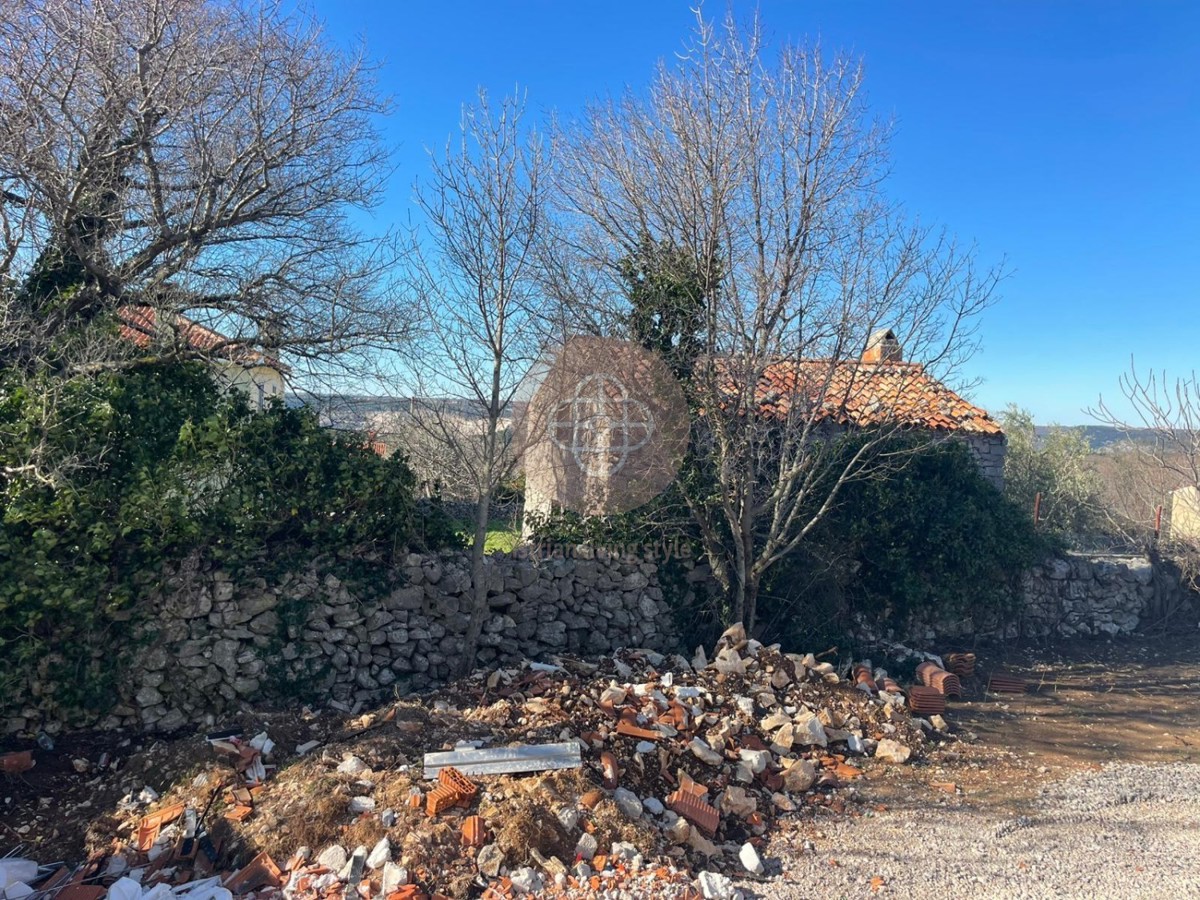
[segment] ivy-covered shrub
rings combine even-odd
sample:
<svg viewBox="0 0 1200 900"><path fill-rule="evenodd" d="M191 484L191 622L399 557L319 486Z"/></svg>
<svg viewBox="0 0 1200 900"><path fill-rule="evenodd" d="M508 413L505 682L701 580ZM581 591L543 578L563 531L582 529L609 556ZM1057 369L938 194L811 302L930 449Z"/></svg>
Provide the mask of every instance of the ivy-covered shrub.
<svg viewBox="0 0 1200 900"><path fill-rule="evenodd" d="M109 680L118 666L92 667L92 648L108 644L115 659L138 616L153 612L139 607L163 563L196 554L230 567L253 566L256 573L300 563L323 553L344 561L366 559L383 568L408 549L453 543L453 527L437 510L414 501L414 477L401 456L382 459L368 448L360 435L321 428L313 411L275 406L253 413L240 392L221 393L206 368L198 364L148 367L86 379L0 374L0 667L0 694L32 669L70 694L57 699L66 707L110 699Z"/></svg>
<svg viewBox="0 0 1200 900"><path fill-rule="evenodd" d="M902 629L918 620L972 620L980 626L997 621L1015 609L1024 572L1056 549L1051 538L1033 529L1030 517L982 476L967 446L955 440L919 448L900 438L878 449L890 462L871 467L871 476L842 486L835 505L791 555L773 568L760 596L760 635L795 649L839 644L860 620L880 629ZM533 518L534 538L549 544L653 548L683 542L697 559L701 550L686 509L671 492L646 507L618 516L587 518L568 513ZM728 604L716 594L682 603L688 592L664 587L664 595L673 603L681 632L690 644L709 643L729 614ZM844 438L842 452L853 453L859 445L854 435ZM670 582L673 571L668 559L659 576Z"/></svg>
<svg viewBox="0 0 1200 900"><path fill-rule="evenodd" d="M173 475L188 481L175 489L188 498L189 513L203 524L203 547L210 556L236 566L252 560L259 564L289 564L299 557L328 552L342 558L364 558L390 564L398 553L416 547L435 547L455 543L452 523L436 515L436 507L415 501L416 478L400 454L383 459L368 447L361 434L323 428L312 410L274 404L262 413L250 413L238 397L238 402L225 402L216 416L183 426L170 466Z"/></svg>
<svg viewBox="0 0 1200 900"><path fill-rule="evenodd" d="M849 624L861 619L880 627L901 629L917 618L971 620L980 625L1002 619L1016 608L1023 573L1055 549L1048 538L1034 530L1030 517L982 476L966 444L949 440L908 454L907 448L894 445L883 452L902 450L897 467L874 471L871 477L844 485L836 505L798 552L776 569L761 601L766 628L779 640L791 635L805 644L826 639L834 642Z"/></svg>

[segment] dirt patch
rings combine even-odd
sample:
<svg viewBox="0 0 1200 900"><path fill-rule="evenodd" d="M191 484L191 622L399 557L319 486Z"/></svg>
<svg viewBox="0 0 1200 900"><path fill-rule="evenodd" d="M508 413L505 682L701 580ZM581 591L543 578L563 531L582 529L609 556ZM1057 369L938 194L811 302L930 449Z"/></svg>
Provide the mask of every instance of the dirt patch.
<svg viewBox="0 0 1200 900"><path fill-rule="evenodd" d="M1024 646L997 653L993 657L1008 669L1029 678L1035 689L1032 693L963 704L956 709L956 721L978 733L985 743L1036 757L1042 765L1069 769L1117 761L1168 763L1196 761L1200 756L1200 652L1194 636L1177 636L1169 638L1137 639L1108 643L1074 642L1047 648Z"/></svg>
<svg viewBox="0 0 1200 900"><path fill-rule="evenodd" d="M934 749L909 765L859 782L867 803L898 809L970 807L1006 816L1027 814L1050 784L1080 771L1096 770L1111 762L1175 763L1200 761L1200 647L1192 636L1126 638L1107 642L1080 640L1051 645L1029 644L977 648L979 675L963 681L964 700L950 703L946 716L959 743ZM999 669L1026 678L1031 688L1026 694L986 693L986 673Z"/></svg>

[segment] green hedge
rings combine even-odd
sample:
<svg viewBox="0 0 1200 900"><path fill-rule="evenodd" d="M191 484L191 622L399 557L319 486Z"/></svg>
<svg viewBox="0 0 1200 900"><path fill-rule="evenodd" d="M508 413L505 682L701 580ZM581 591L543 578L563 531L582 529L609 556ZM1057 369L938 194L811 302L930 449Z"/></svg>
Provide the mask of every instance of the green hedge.
<svg viewBox="0 0 1200 900"><path fill-rule="evenodd" d="M25 680L31 668L61 689L63 706L87 706L107 697L116 666L91 667L93 647L121 648L131 632L130 624L151 611L141 608L163 563L197 554L231 568L250 567L257 574L304 563L321 553L349 563L364 559L381 570L411 547L443 546L455 540L449 520L414 501L414 476L401 456L383 459L367 448L361 435L322 429L313 411L274 404L262 413L252 412L241 393L222 394L207 371L198 364L147 367L86 380L0 374L0 469L12 473L0 482L0 694Z"/></svg>

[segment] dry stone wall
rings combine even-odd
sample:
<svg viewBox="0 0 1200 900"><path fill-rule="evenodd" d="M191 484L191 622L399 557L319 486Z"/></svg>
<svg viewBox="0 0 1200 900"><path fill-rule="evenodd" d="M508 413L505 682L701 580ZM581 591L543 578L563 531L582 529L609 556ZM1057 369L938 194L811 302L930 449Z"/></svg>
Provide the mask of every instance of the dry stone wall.
<svg viewBox="0 0 1200 900"><path fill-rule="evenodd" d="M0 706L0 720L9 732L61 726L137 727L167 731L193 724L207 724L245 704L280 695L349 709L399 691L422 689L450 679L459 666L471 599L470 563L464 554L447 552L435 556L409 555L393 589L357 589L332 574L309 571L284 576L274 585L261 578L235 581L223 571L176 571L164 577L159 614L136 627L134 660L120 672L118 694L110 708L58 722L48 695L35 681ZM541 659L559 652L601 654L624 646L676 651L676 633L654 562L628 558L557 559L540 561L496 555L487 562L489 616L483 627L479 665L514 663L524 658ZM696 567L684 585L704 579L704 568Z"/></svg>
<svg viewBox="0 0 1200 900"><path fill-rule="evenodd" d="M939 639L994 638L1028 638L1043 639L1089 637L1106 638L1132 634L1165 617L1172 626L1193 627L1200 610L1200 598L1188 590L1166 566L1159 572L1157 586L1150 560L1140 556L1118 556L1069 553L1034 566L1024 577L1016 608L982 616L977 609L952 618L932 611L915 614L901 634L902 639L917 646L932 644ZM864 623L864 635L875 636L873 623Z"/></svg>
<svg viewBox="0 0 1200 900"><path fill-rule="evenodd" d="M1028 636L1113 636L1131 633L1139 629L1154 608L1156 601L1153 569L1148 558L1132 556L1091 556L1072 554L1062 558L1052 559L1032 570L1025 580L1022 630ZM1159 601L1164 609L1181 609L1191 604L1189 594L1169 572L1161 572L1158 589L1164 593Z"/></svg>
<svg viewBox="0 0 1200 900"><path fill-rule="evenodd" d="M460 663L472 592L469 560L463 553L445 552L435 555L410 555L387 589L357 587L315 567L271 582L261 578L233 578L223 571L186 567L166 573L152 605L156 612L134 628L131 655L120 668L112 703L89 712L66 714L56 709L54 685L36 672L0 700L0 732L56 731L63 727L140 728L168 731L186 726L212 724L243 706L283 697L350 710L398 692L424 689L452 679ZM477 661L482 666L546 658L556 653L605 654L621 647L643 647L664 652L679 651L677 632L655 561L600 555L596 558L559 558L541 561L498 555L487 561L489 612ZM1160 577L1158 597L1149 561L1139 558L1072 555L1037 566L1025 579L1023 600L1017 619L998 629L973 620L914 623L909 638L918 643L977 632L1040 637L1113 636L1135 632L1156 608L1195 610L1194 598L1167 574ZM692 591L711 591L709 567L681 559L687 576L669 588L688 607Z"/></svg>

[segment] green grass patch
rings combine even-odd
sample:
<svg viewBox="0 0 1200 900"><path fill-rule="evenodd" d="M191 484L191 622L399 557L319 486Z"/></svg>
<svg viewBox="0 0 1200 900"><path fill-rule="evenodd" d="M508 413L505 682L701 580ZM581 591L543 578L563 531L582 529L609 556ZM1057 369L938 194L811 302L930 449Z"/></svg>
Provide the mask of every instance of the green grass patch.
<svg viewBox="0 0 1200 900"><path fill-rule="evenodd" d="M488 527L485 543L485 553L506 552L512 552L521 542L520 528L507 521L492 521ZM459 533L468 547L472 539L473 527L469 523L459 522Z"/></svg>

